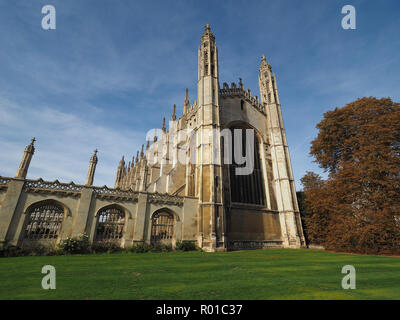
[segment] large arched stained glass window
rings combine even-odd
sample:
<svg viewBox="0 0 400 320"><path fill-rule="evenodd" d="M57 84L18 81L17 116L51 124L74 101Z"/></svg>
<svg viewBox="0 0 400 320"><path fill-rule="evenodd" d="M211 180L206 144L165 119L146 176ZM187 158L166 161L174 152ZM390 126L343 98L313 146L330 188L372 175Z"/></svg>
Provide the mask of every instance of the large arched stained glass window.
<svg viewBox="0 0 400 320"><path fill-rule="evenodd" d="M160 211L162 212L155 213L152 218L151 239L152 243L166 240L171 240L173 236L174 228L174 218L173 214L165 211Z"/></svg>
<svg viewBox="0 0 400 320"><path fill-rule="evenodd" d="M110 241L122 239L124 230L125 222L125 213L120 209L116 207L107 207L98 212L98 216L97 223L95 239L97 241Z"/></svg>
<svg viewBox="0 0 400 320"><path fill-rule="evenodd" d="M45 202L41 204L34 205L28 210L27 215L28 215L24 235L24 240L55 240L58 238L61 228L64 216L65 209L62 206L52 202Z"/></svg>
<svg viewBox="0 0 400 320"><path fill-rule="evenodd" d="M231 128L232 132L232 138L234 135L234 131L239 130L241 131L241 144L242 156L245 156L246 149L246 145L250 145L254 156L254 168L251 174L243 175L238 175L236 169L245 166L245 164L238 164L234 156L235 148L235 143L232 143L231 153L232 151L232 163L230 166L230 180L231 202L264 205L265 205L265 195L264 182L261 164L261 159L259 149L260 144L257 136L254 132L253 141L247 141L246 130L249 128L241 127L235 127Z"/></svg>

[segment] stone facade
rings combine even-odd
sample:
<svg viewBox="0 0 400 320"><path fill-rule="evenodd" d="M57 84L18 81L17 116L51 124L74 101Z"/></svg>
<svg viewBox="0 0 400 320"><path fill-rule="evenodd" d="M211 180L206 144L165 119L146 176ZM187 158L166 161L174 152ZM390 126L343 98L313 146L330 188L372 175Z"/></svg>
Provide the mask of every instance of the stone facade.
<svg viewBox="0 0 400 320"><path fill-rule="evenodd" d="M85 185L25 179L34 150L34 139L26 148L15 178L0 177L0 244L22 245L32 241L56 242L64 238L86 233L92 242L101 241L116 241L125 247L138 242L158 242L174 243L184 240L193 241L205 250L210 251L278 247L300 248L305 246L305 242L297 202L293 177L276 82L276 77L263 55L259 71L260 99L244 88L242 81L220 87L218 68L218 53L215 37L207 24L198 49L198 85L197 100L190 104L188 91L186 90L182 116L177 120L175 104L167 131L164 118L162 128L151 137L147 137L147 143L127 165L123 156L118 166L114 188L92 186L98 159L96 150L91 158ZM236 160L226 161L228 155L236 155L229 147L235 129L241 132L252 131L254 136L243 138L243 148L254 142L252 173L245 175L237 175L235 170L242 168Z"/></svg>

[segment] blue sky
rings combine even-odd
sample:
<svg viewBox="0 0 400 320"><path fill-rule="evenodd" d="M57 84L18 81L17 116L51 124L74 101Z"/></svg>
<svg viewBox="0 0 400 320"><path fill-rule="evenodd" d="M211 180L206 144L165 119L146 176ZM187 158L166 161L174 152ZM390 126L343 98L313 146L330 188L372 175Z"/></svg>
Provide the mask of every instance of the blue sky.
<svg viewBox="0 0 400 320"><path fill-rule="evenodd" d="M400 101L400 1L320 1L316 0L290 1L273 0L265 1L195 1L61 0L0 0L0 176L14 176L24 149L34 135L37 139L36 150L28 175L32 180L41 177L47 180L84 183L90 156L95 148L99 149L99 159L94 184L113 186L116 168L122 154L131 159L144 141L147 130L161 126L162 116L170 117L174 102L181 113L185 89L189 88L191 102L196 99L197 49L205 24L210 23L219 49L220 83L236 81L241 77L245 86L258 95L257 73L261 54L265 54L276 75L297 189L306 170L321 171L308 154L310 142L317 134L315 127L326 111L364 96L388 97ZM341 26L341 9L346 3L356 7L357 30L343 30ZM57 29L46 31L41 28L42 7L48 3L56 7Z"/></svg>

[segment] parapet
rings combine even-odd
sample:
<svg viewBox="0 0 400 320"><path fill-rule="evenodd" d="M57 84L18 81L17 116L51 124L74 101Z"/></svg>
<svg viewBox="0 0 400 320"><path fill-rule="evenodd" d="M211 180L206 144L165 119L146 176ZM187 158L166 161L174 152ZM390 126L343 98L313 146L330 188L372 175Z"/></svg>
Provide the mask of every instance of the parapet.
<svg viewBox="0 0 400 320"><path fill-rule="evenodd" d="M237 86L236 83L232 82L230 88L229 86L225 81L223 84L223 88L219 90L219 95L222 97L238 97L242 98L251 104L252 106L265 115L265 105L261 104L258 98L258 96L252 96L251 90L250 89L244 90L243 84L240 78L240 82Z"/></svg>

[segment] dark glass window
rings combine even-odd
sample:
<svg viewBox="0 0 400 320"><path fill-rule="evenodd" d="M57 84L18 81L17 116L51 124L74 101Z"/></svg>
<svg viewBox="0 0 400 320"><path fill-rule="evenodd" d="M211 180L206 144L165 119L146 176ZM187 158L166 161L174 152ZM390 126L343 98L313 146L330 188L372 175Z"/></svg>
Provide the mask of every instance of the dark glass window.
<svg viewBox="0 0 400 320"><path fill-rule="evenodd" d="M103 209L98 213L98 217L96 229L96 233L95 240L98 241L107 241L118 240L123 237L123 233L125 222L125 213L120 209L116 207L109 207Z"/></svg>
<svg viewBox="0 0 400 320"><path fill-rule="evenodd" d="M244 203L261 205L265 205L265 199L264 182L261 164L261 159L259 149L259 142L255 132L254 135L253 147L254 159L254 168L251 174L245 175L236 175L236 168L245 167L246 164L237 164L234 155L235 150L234 135L234 130L237 129L241 130L242 155L245 156L247 143L246 138L246 128L235 127L237 128L231 128L232 132L232 163L230 166L230 180L231 202Z"/></svg>
<svg viewBox="0 0 400 320"><path fill-rule="evenodd" d="M172 214L168 212L160 212L155 214L154 214L152 219L151 240L153 242L157 242L159 241L172 239L173 235L174 223L174 218Z"/></svg>
<svg viewBox="0 0 400 320"><path fill-rule="evenodd" d="M28 220L25 228L24 239L29 240L57 240L62 224L64 215L64 208L58 204L52 203L43 203L32 207L28 212Z"/></svg>

